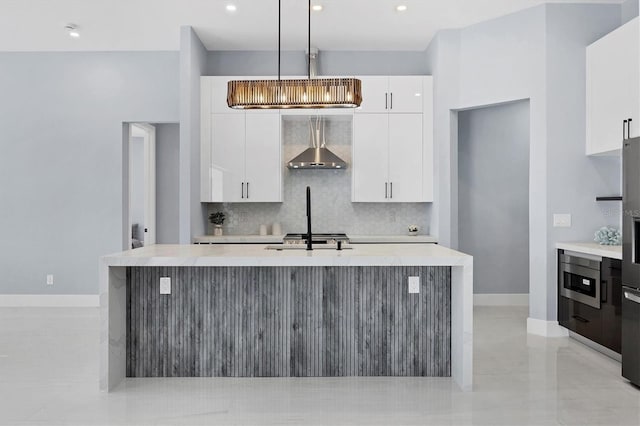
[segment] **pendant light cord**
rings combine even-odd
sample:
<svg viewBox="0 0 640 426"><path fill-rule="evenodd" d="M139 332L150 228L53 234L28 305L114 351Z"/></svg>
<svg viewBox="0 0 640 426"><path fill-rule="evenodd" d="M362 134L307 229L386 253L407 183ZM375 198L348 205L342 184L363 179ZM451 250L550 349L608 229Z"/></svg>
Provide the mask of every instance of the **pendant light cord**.
<svg viewBox="0 0 640 426"><path fill-rule="evenodd" d="M309 81L311 78L311 73L310 75L311 67L311 35L311 0L309 0L308 3L308 75Z"/></svg>
<svg viewBox="0 0 640 426"><path fill-rule="evenodd" d="M278 11L278 79L280 82L281 78L281 0L279 0Z"/></svg>

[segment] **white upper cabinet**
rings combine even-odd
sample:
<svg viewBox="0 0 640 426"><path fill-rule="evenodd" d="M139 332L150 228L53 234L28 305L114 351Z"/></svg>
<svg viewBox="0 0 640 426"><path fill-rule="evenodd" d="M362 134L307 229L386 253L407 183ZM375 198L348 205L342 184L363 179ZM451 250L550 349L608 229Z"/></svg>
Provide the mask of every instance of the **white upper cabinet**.
<svg viewBox="0 0 640 426"><path fill-rule="evenodd" d="M282 201L282 177L283 165L281 157L280 126L280 115L264 114L260 112L247 112L246 117L245 160L245 201L252 202L277 202Z"/></svg>
<svg viewBox="0 0 640 426"><path fill-rule="evenodd" d="M422 113L423 109L424 81L424 76L389 76L390 109L389 112L394 113Z"/></svg>
<svg viewBox="0 0 640 426"><path fill-rule="evenodd" d="M201 77L201 202L282 202L282 165L280 134L280 116L277 112L257 110L247 111L229 109L226 104L226 82L231 78L223 77Z"/></svg>
<svg viewBox="0 0 640 426"><path fill-rule="evenodd" d="M423 108L424 76L364 76L359 78L362 83L362 90L363 100L361 106L355 110L356 113L423 113Z"/></svg>
<svg viewBox="0 0 640 426"><path fill-rule="evenodd" d="M587 47L587 56L586 119L587 123L586 136L586 155L607 154L620 154L623 138L640 136L640 84L639 80L640 70L640 46L639 17L629 22ZM623 137L624 120L631 118L628 135L625 129Z"/></svg>
<svg viewBox="0 0 640 426"><path fill-rule="evenodd" d="M211 114L211 151L210 172L211 192L209 202L240 202L244 197L245 165L245 114Z"/></svg>
<svg viewBox="0 0 640 426"><path fill-rule="evenodd" d="M393 113L388 110L374 113L361 111L354 115L353 138L353 171L352 202L428 202L433 200L433 102L431 77L419 77L421 84L404 85L408 89L421 88L420 96L406 97L412 101L417 97L422 105L418 108L422 113Z"/></svg>
<svg viewBox="0 0 640 426"><path fill-rule="evenodd" d="M422 114L389 114L389 200L396 202L423 201L423 123Z"/></svg>
<svg viewBox="0 0 640 426"><path fill-rule="evenodd" d="M384 202L388 200L389 164L389 125L388 114L356 114L354 118L353 135L353 155L352 174L353 178L352 201L365 202Z"/></svg>

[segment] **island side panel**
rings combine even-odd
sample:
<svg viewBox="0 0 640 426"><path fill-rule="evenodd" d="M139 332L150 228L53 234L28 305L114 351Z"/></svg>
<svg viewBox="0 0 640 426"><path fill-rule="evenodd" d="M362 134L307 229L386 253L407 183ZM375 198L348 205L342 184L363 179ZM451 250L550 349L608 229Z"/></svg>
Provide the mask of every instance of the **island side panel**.
<svg viewBox="0 0 640 426"><path fill-rule="evenodd" d="M465 391L471 391L473 380L473 262L469 261L466 265L451 267L451 298L452 302L451 309L451 375L455 382Z"/></svg>
<svg viewBox="0 0 640 426"><path fill-rule="evenodd" d="M100 376L99 387L101 391L109 391L115 388L126 376L127 339L126 314L127 305L126 294L126 267L112 267L101 261L99 266L100 280L100 310L101 314L100 355Z"/></svg>
<svg viewBox="0 0 640 426"><path fill-rule="evenodd" d="M129 274L128 305L127 374L132 377L209 376L238 377L317 376L451 376L450 348L451 342L450 316L451 312L450 267L416 267L133 267ZM172 280L172 295L159 295L159 278L168 275ZM420 294L408 294L407 276L420 276Z"/></svg>

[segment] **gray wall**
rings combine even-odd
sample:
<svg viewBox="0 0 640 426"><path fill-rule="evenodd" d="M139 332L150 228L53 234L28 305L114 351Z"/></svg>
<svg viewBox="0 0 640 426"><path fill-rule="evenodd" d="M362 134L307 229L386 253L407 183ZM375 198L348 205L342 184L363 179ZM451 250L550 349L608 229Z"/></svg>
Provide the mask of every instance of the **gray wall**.
<svg viewBox="0 0 640 426"><path fill-rule="evenodd" d="M181 40L179 85L180 89L180 166L179 211L179 242L183 244L190 244L195 236L204 235L206 223L205 213L206 207L200 203L200 78L204 73L206 64L207 52L199 38L190 26L182 26L180 33Z"/></svg>
<svg viewBox="0 0 640 426"><path fill-rule="evenodd" d="M427 74L425 52L405 51L381 51L377 52L355 51L320 51L318 59L318 75L422 75ZM206 75L271 76L276 76L278 68L277 51L209 51L207 56ZM282 65L281 72L283 76L291 75L302 76L307 75L307 61L304 51L284 51L282 55Z"/></svg>
<svg viewBox="0 0 640 426"><path fill-rule="evenodd" d="M309 147L309 128L308 121L297 117L293 120L289 119L283 121L282 130L283 156L282 160L283 176L283 203L245 203L209 204L209 212L222 210L226 213L225 230L227 234L253 235L258 234L260 224L270 225L276 222L280 223L284 232L306 232L306 213L304 201L306 186L310 186L312 193L313 232L343 232L354 235L406 235L408 225L415 224L419 226L420 234L429 234L430 203L351 203L352 163L352 122L343 118L339 120L329 119L326 124L326 138L329 149L350 165L344 170L290 170L285 167L285 163ZM209 224L209 234L213 231Z"/></svg>
<svg viewBox="0 0 640 426"><path fill-rule="evenodd" d="M0 294L96 294L98 290L98 256L122 250L122 230L123 122L174 122L178 120L178 52L85 52L80 53L0 53L0 126L2 130L0 164L1 241L0 246ZM45 274L54 274L55 286L45 286Z"/></svg>
<svg viewBox="0 0 640 426"><path fill-rule="evenodd" d="M526 99L530 99L530 224L530 318L553 321L556 317L556 291L554 246L557 241L590 240L596 228L610 221L610 217L594 198L619 181L619 164L614 161L592 159L585 157L585 47L621 24L621 5L547 4L457 30L440 32L426 55L435 80L434 140L436 148L437 180L432 227L437 230L440 242L456 247L458 242L457 151L458 141L457 110ZM552 213L574 213L573 228L552 228Z"/></svg>
<svg viewBox="0 0 640 426"><path fill-rule="evenodd" d="M621 23L623 24L638 16L639 14L639 8L640 2L637 0L627 0L621 4L621 15L622 19Z"/></svg>
<svg viewBox="0 0 640 426"><path fill-rule="evenodd" d="M581 47L592 43L619 25L619 14L605 6L577 6L554 4L547 6L546 74L547 94L547 193L548 207L547 212L548 234L547 257L549 267L547 271L547 309L550 319L555 319L557 302L555 261L556 257L555 241L592 241L595 230L605 225L620 226L620 216L609 215L610 204L595 202L595 196L606 194L621 194L620 174L621 170L619 157L586 157L585 152L586 128L586 50ZM553 213L572 213L572 228L556 228L552 226Z"/></svg>
<svg viewBox="0 0 640 426"><path fill-rule="evenodd" d="M507 294L529 293L529 101L522 101L503 105L460 112L458 116L458 173L459 249L474 256L474 293Z"/></svg>
<svg viewBox="0 0 640 426"><path fill-rule="evenodd" d="M156 236L156 243L161 244L175 244L179 242L179 160L180 143L179 125L175 124L156 124Z"/></svg>

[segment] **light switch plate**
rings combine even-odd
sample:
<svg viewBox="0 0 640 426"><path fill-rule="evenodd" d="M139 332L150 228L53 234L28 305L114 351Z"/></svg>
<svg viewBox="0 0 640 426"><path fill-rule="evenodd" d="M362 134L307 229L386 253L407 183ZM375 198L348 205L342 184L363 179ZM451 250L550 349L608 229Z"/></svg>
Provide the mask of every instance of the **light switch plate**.
<svg viewBox="0 0 640 426"><path fill-rule="evenodd" d="M420 287L420 278L417 276L412 276L408 278L408 289L410 294L415 294L419 293Z"/></svg>
<svg viewBox="0 0 640 426"><path fill-rule="evenodd" d="M556 227L571 227L571 214L554 214L553 217L553 226Z"/></svg>
<svg viewBox="0 0 640 426"><path fill-rule="evenodd" d="M169 277L161 277L160 280L160 294L171 294L171 278Z"/></svg>
<svg viewBox="0 0 640 426"><path fill-rule="evenodd" d="M46 277L46 284L49 285L53 285L54 283L54 278L52 274L48 274Z"/></svg>

